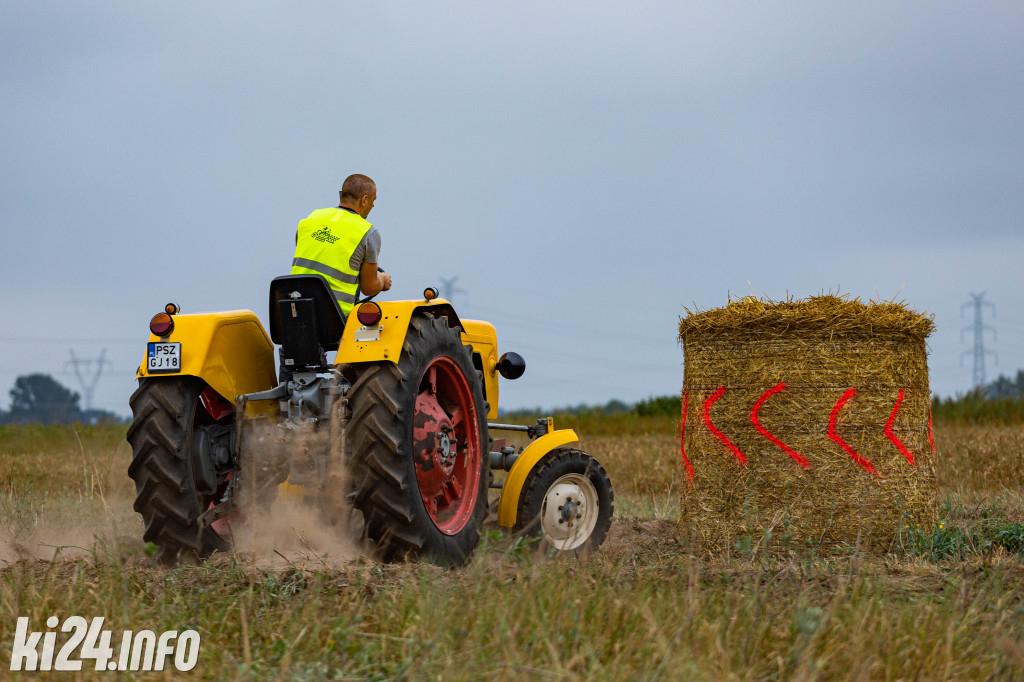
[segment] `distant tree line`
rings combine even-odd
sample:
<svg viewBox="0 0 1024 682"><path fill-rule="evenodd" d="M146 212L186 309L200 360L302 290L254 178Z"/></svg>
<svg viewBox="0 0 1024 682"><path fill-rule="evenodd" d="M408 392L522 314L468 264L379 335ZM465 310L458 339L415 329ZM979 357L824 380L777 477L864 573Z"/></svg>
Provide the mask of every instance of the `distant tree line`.
<svg viewBox="0 0 1024 682"><path fill-rule="evenodd" d="M992 399L1009 398L1013 398L1017 399L1024 398L1024 370L1018 370L1015 380L1001 375L994 381L985 386L985 391L986 397Z"/></svg>
<svg viewBox="0 0 1024 682"><path fill-rule="evenodd" d="M577 405L550 409L540 407L519 409L510 411L501 410L501 414L510 418L530 418L536 416L549 414L585 416L592 417L631 414L642 417L661 416L679 417L681 409L680 394L653 397L631 404L617 399L613 399L602 405L597 405L582 403Z"/></svg>
<svg viewBox="0 0 1024 682"><path fill-rule="evenodd" d="M934 397L933 402L933 413L935 418L974 422L1016 423L1024 420L1024 370L1018 370L1015 379L1001 375L993 382L969 392L946 398ZM679 394L652 397L630 405L616 398L602 405L584 404L551 409L540 407L500 412L505 416L518 419L549 415L569 415L587 417L597 417L617 415L634 415L638 417L680 417L681 407Z"/></svg>
<svg viewBox="0 0 1024 682"><path fill-rule="evenodd" d="M80 395L64 386L47 374L36 373L17 377L14 386L10 391L11 405L9 411L0 410L0 424L56 424L112 422L123 422L116 414L101 410L82 410L79 403Z"/></svg>
<svg viewBox="0 0 1024 682"><path fill-rule="evenodd" d="M1024 370L1019 370L1014 379L1001 375L994 381L968 392L945 398L935 397L932 402L932 410L935 418L973 423L1018 423L1024 421Z"/></svg>

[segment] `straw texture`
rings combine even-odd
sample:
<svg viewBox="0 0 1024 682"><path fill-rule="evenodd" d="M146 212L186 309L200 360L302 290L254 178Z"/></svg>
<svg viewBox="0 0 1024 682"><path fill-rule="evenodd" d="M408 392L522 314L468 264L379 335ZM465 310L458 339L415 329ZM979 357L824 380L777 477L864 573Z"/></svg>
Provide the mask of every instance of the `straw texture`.
<svg viewBox="0 0 1024 682"><path fill-rule="evenodd" d="M864 303L843 296L821 295L802 300L771 301L750 297L729 301L725 308L687 312L678 325L685 356L680 449L683 469L681 521L707 550L730 549L744 535L760 541L770 529L774 540L829 549L844 545L885 551L901 526L929 526L937 516L935 461L930 428L930 399L925 340L934 328L933 320L892 301Z"/></svg>

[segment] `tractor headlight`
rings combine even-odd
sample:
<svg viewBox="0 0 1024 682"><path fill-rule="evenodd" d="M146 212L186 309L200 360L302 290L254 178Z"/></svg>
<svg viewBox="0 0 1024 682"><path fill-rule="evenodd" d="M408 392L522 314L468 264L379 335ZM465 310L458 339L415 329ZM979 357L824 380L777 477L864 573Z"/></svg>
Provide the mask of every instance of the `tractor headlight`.
<svg viewBox="0 0 1024 682"><path fill-rule="evenodd" d="M514 352L504 353L494 367L505 379L513 380L522 376L526 368L526 363L522 356Z"/></svg>

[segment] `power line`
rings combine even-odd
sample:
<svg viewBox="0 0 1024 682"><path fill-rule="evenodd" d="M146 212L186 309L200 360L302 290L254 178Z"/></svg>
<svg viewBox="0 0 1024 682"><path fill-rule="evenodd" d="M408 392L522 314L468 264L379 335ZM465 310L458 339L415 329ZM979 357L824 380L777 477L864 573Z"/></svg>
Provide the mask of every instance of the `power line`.
<svg viewBox="0 0 1024 682"><path fill-rule="evenodd" d="M80 343L84 344L89 343L113 345L144 345L147 337L142 337L134 339L105 339L101 338L85 339L73 339L66 337L12 337L0 336L0 343L58 343L62 344L73 343Z"/></svg>
<svg viewBox="0 0 1024 682"><path fill-rule="evenodd" d="M985 292L978 294L970 293L972 300L962 304L961 311L962 318L966 307L974 305L974 321L972 325L965 326L961 332L961 343L963 339L963 332L970 330L974 333L974 344L972 348L962 352L961 357L961 366L962 364L963 356L969 353L973 354L972 387L983 387L986 382L986 374L985 361L986 355L996 356L996 361L998 365L998 358L995 352L984 348L984 331L991 331L993 336L992 342L996 342L996 330L991 326L983 323L983 310L985 306L991 308L993 319L995 315L995 306L991 303L984 300Z"/></svg>

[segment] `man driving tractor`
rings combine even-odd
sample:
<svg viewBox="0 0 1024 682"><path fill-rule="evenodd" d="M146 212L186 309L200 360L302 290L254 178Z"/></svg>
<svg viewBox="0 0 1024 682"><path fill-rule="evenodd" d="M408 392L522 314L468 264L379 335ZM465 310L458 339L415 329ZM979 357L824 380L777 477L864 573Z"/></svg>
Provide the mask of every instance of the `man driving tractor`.
<svg viewBox="0 0 1024 682"><path fill-rule="evenodd" d="M381 243L380 231L366 220L374 205L377 194L375 182L364 174L354 174L346 178L339 193L339 207L315 210L297 226L295 251L290 274L317 274L323 276L330 286L343 315L347 317L360 295L372 296L391 288L392 280L390 275L378 269L377 265ZM286 368L282 359L279 377L283 383L291 378L291 371Z"/></svg>

